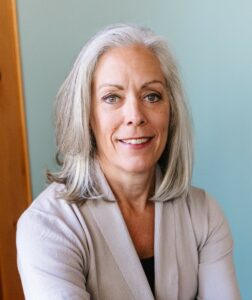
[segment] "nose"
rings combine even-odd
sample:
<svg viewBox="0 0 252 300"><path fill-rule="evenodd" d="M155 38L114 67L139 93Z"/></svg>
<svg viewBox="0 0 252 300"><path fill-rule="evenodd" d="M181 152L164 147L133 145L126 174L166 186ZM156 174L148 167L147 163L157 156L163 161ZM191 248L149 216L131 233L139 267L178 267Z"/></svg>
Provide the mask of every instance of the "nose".
<svg viewBox="0 0 252 300"><path fill-rule="evenodd" d="M125 107L125 111L124 109L125 115L125 121L126 125L131 126L141 126L145 124L147 122L144 109L143 104L138 98L134 96L129 99L126 100Z"/></svg>

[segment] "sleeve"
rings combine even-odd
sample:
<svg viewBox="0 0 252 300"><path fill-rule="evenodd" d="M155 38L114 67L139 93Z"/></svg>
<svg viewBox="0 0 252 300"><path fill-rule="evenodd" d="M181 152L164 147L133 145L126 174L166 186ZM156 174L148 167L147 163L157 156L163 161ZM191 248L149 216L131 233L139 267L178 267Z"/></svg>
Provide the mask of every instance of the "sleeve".
<svg viewBox="0 0 252 300"><path fill-rule="evenodd" d="M85 266L87 260L82 244L74 230L58 217L39 211L34 210L32 211L28 209L19 220L17 230L17 243L18 267L25 295L25 299L30 300L61 300L65 299L78 300L89 300L90 296L86 289Z"/></svg>
<svg viewBox="0 0 252 300"><path fill-rule="evenodd" d="M233 250L233 243L230 230L227 222L220 208L214 200L210 196L206 194L207 204L207 216L206 218L208 223L205 228L207 233L202 244L199 248L199 273L198 300L239 300L241 299L235 273L232 254Z"/></svg>

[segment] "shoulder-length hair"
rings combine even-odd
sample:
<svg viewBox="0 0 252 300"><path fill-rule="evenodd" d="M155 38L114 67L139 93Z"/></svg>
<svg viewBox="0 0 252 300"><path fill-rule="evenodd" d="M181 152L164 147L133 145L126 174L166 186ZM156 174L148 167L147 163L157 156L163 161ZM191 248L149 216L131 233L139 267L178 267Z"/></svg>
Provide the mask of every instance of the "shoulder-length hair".
<svg viewBox="0 0 252 300"><path fill-rule="evenodd" d="M57 153L61 160L61 168L59 172L48 172L48 178L50 182L56 181L65 184L66 188L64 196L69 201L78 202L82 200L93 199L101 197L99 190L96 186L94 170L95 154L95 143L90 124L91 90L92 80L96 65L101 55L115 47L123 47L138 44L152 51L159 61L167 84L167 89L170 100L170 119L167 143L165 149L158 162L162 172L163 178L160 187L152 198L158 201L164 201L178 197L188 192L191 180L192 170L192 139L190 119L187 107L185 102L177 68L175 61L164 39L147 28L134 25L118 24L110 26L99 32L87 42L81 51L70 73L61 87L57 95L55 110Z"/></svg>

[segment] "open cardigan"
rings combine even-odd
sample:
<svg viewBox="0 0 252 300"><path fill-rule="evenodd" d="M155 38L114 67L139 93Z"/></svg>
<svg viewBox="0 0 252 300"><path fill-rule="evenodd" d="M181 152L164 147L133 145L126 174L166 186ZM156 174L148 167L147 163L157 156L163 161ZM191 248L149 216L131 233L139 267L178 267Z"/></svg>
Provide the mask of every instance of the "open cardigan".
<svg viewBox="0 0 252 300"><path fill-rule="evenodd" d="M153 295L116 200L100 168L97 172L99 179L99 183L104 195L104 199L88 200L81 206L69 203L58 196L58 192L66 188L61 184L52 184L35 200L19 219L17 233L18 265L26 300L85 300L89 299L98 300L154 300ZM155 299L162 300L240 300L232 258L233 243L228 225L217 203L205 191L192 187L187 197L182 197L163 202L155 201L155 224L154 245L155 267ZM156 180L156 189L161 181L161 174L157 171Z"/></svg>

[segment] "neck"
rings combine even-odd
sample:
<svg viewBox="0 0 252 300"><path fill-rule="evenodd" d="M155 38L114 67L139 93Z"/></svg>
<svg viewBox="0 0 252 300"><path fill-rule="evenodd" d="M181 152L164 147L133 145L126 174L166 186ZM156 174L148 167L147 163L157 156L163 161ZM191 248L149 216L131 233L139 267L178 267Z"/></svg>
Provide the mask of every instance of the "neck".
<svg viewBox="0 0 252 300"><path fill-rule="evenodd" d="M155 167L150 171L143 173L130 173L117 170L112 170L108 168L100 163L100 165L107 180L115 196L120 207L137 212L143 212L149 203L146 203L150 197L154 192L155 184Z"/></svg>

